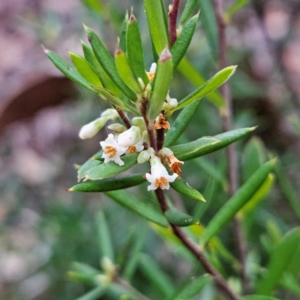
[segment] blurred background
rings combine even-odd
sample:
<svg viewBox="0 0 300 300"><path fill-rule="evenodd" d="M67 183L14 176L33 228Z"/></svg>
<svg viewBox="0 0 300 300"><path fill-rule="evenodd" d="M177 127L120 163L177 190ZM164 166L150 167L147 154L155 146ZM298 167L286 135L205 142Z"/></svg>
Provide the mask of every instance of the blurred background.
<svg viewBox="0 0 300 300"><path fill-rule="evenodd" d="M14 0L0 2L0 224L0 299L6 300L55 299L75 299L89 289L86 285L69 280L67 273L73 261L81 261L99 268L95 218L97 211L104 211L109 221L116 249L122 249L119 260L130 250L125 237L133 234L140 225L141 220L101 195L93 194L76 194L65 191L77 182L75 165L83 163L100 149L99 143L108 133L104 130L91 140L83 141L78 138L78 132L81 126L96 118L106 107L103 101L64 78L45 56L41 46L53 50L68 60L68 50L82 54L80 40L87 42L82 23L92 27L104 39L109 50L113 53L125 14L132 5L141 28L148 69L153 59L142 1L66 0ZM232 17L228 27L228 60L230 65L238 64L239 69L230 81L234 110L234 128L259 125L252 138L264 148L265 154L270 153L279 157L281 166L271 193L260 212L253 217L251 233L256 244L255 235L262 228L267 228L267 218L282 233L299 222L299 205L300 179L299 175L300 131L300 2L296 0L252 0ZM218 170L224 170L224 150L199 161L199 165L187 164L182 168L192 185L198 188L210 199L219 198L207 208L203 223L221 202L226 200L226 175ZM188 57L204 77L209 78L217 71L217 60L214 18L202 11L198 28L188 52ZM217 109L208 101L204 100L185 136L190 139L222 133L222 126ZM191 270L191 266L183 264L167 265L175 254L165 246L154 232L148 231L144 247L146 252L154 256L163 266L169 274L178 280ZM179 100L192 90L193 86L181 74L176 74L171 95ZM237 145L241 153L249 141L249 137ZM144 200L153 201L152 197L139 193ZM188 210L195 210L195 204L187 202ZM227 0L224 5L229 8L233 1ZM245 157L240 154L240 162L245 164ZM228 236L226 242L230 246L233 242ZM147 289L140 280L141 289ZM164 1L166 7L171 3ZM181 10L186 2L182 1Z"/></svg>

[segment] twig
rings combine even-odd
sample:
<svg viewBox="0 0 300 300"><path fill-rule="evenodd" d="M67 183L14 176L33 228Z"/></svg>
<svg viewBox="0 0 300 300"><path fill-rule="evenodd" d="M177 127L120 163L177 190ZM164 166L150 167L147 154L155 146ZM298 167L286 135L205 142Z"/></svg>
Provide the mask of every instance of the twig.
<svg viewBox="0 0 300 300"><path fill-rule="evenodd" d="M226 52L227 48L226 33L226 23L224 19L223 5L222 0L213 0L214 8L218 29L219 53L219 68L222 69L227 66ZM235 218L234 223L234 231L238 249L238 252L241 264L241 275L243 286L244 293L247 294L250 292L250 285L249 280L246 273L246 247L241 226L239 219ZM229 195L233 196L237 190L238 184L238 170L236 149L234 144L230 144L227 148L228 169L229 175ZM226 102L226 108L225 112L222 117L223 127L224 131L230 131L232 128L232 101L229 86L227 82L222 85L220 89L222 95Z"/></svg>
<svg viewBox="0 0 300 300"><path fill-rule="evenodd" d="M157 144L153 129L149 127L149 122L147 118L147 111L148 103L148 99L144 98L141 104L141 112L144 119L144 120L148 134L150 145L155 151L156 153L157 151Z"/></svg>
<svg viewBox="0 0 300 300"><path fill-rule="evenodd" d="M172 224L170 224L173 232L181 241L187 248L197 259L202 265L208 274L212 275L214 280L217 287L221 290L227 295L228 299L234 300L238 300L240 299L229 287L227 283L220 273L211 265L204 255L204 254L198 247L198 246L191 241L180 228ZM164 193L161 188L155 190L156 195L162 211L164 214L169 207L166 201Z"/></svg>
<svg viewBox="0 0 300 300"><path fill-rule="evenodd" d="M114 106L123 122L128 129L131 128L131 123L127 116L125 114L122 109L118 108L115 106Z"/></svg>
<svg viewBox="0 0 300 300"><path fill-rule="evenodd" d="M157 149L158 151L162 149L163 147L165 135L165 131L164 128L160 128L162 129L157 129Z"/></svg>
<svg viewBox="0 0 300 300"><path fill-rule="evenodd" d="M172 8L168 15L169 17L169 33L171 46L174 44L177 38L176 29L177 18L179 6L180 4L180 0L173 0L173 3Z"/></svg>

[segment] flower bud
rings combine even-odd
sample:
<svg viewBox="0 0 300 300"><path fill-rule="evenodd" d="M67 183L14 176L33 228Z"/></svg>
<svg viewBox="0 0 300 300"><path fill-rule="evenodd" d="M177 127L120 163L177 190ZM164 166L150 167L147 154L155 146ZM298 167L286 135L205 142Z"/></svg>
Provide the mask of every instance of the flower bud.
<svg viewBox="0 0 300 300"><path fill-rule="evenodd" d="M113 120L117 118L119 116L118 113L115 109L106 109L101 115L101 117Z"/></svg>
<svg viewBox="0 0 300 300"><path fill-rule="evenodd" d="M107 127L109 130L116 132L114 133L121 133L125 131L126 131L126 127L124 125L116 123L112 124Z"/></svg>
<svg viewBox="0 0 300 300"><path fill-rule="evenodd" d="M106 119L104 118L99 118L94 121L87 124L82 127L79 133L79 137L82 139L88 139L94 137L105 124L106 123Z"/></svg>
<svg viewBox="0 0 300 300"><path fill-rule="evenodd" d="M137 143L141 138L141 133L139 127L135 126L132 126L131 128L121 133L118 137L118 144L123 147L128 147Z"/></svg>

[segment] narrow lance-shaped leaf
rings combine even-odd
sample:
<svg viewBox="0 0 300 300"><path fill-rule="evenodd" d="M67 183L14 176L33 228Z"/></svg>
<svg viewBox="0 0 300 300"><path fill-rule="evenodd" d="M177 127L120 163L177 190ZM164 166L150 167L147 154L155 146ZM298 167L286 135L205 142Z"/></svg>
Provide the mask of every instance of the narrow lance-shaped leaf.
<svg viewBox="0 0 300 300"><path fill-rule="evenodd" d="M182 134L185 130L191 121L193 117L196 113L202 99L198 99L200 100L195 101L181 110L178 116L177 116L170 129L167 133L164 144L167 147L173 145Z"/></svg>
<svg viewBox="0 0 300 300"><path fill-rule="evenodd" d="M198 1L199 5L200 5L201 15L200 17L201 25L204 30L208 43L210 47L213 58L217 59L218 55L218 32L216 19L215 15L212 1Z"/></svg>
<svg viewBox="0 0 300 300"><path fill-rule="evenodd" d="M127 51L126 46L126 40L128 25L128 13L127 11L124 19L124 20L122 24L120 38L120 44L119 42L120 48L121 48L123 52L125 52Z"/></svg>
<svg viewBox="0 0 300 300"><path fill-rule="evenodd" d="M206 201L201 193L195 189L190 186L189 185L186 181L181 178L177 178L175 181L170 183L170 186L175 190L180 193L189 197L193 199L201 201L206 202Z"/></svg>
<svg viewBox="0 0 300 300"><path fill-rule="evenodd" d="M105 192L115 190L123 189L139 185L145 181L143 174L139 173L141 174L136 174L132 175L124 176L118 178L112 177L114 178L108 178L100 180L84 182L76 185L69 189L69 191L74 192Z"/></svg>
<svg viewBox="0 0 300 300"><path fill-rule="evenodd" d="M198 0L187 0L187 1L182 14L180 18L179 24L182 25L187 21L189 17L192 13L193 9L196 7Z"/></svg>
<svg viewBox="0 0 300 300"><path fill-rule="evenodd" d="M91 169L87 172L86 171L85 178L87 180L97 180L113 176L127 170L133 166L137 163L137 157L140 153L134 153L128 155L122 156L122 159L124 163L124 165L120 166L114 162L112 161L102 164Z"/></svg>
<svg viewBox="0 0 300 300"><path fill-rule="evenodd" d="M230 18L237 12L245 5L250 1L248 0L236 0L227 10L225 14L226 17L229 18Z"/></svg>
<svg viewBox="0 0 300 300"><path fill-rule="evenodd" d="M183 212L174 207L170 207L166 212L165 210L165 215L168 221L172 224L180 227L184 227L196 224L200 221L198 219Z"/></svg>
<svg viewBox="0 0 300 300"><path fill-rule="evenodd" d="M199 15L198 13L197 15L190 19L184 26L176 41L173 46L172 45L171 51L173 62L173 68L175 69L180 62L182 58L183 58L191 41L195 31Z"/></svg>
<svg viewBox="0 0 300 300"><path fill-rule="evenodd" d="M104 87L105 88L109 90L114 94L118 96L122 95L119 89L109 77L98 61L94 54L93 50L87 45L83 42L82 43L82 47L85 59L89 64L91 68L95 71L100 79Z"/></svg>
<svg viewBox="0 0 300 300"><path fill-rule="evenodd" d="M172 297L168 298L168 300L175 299L190 299L198 295L206 286L212 282L212 277L208 275L204 275L200 277L195 279L190 280L185 284L183 288L179 288L181 290L172 295ZM194 278L194 276L191 277Z"/></svg>
<svg viewBox="0 0 300 300"><path fill-rule="evenodd" d="M131 67L125 54L121 49L117 49L115 53L115 60L117 69L120 76L124 81L131 89L137 93L141 93L142 89L134 75L132 71Z"/></svg>
<svg viewBox="0 0 300 300"><path fill-rule="evenodd" d="M123 101L119 98L114 95L108 90L104 88L100 87L94 87L95 91L106 101L119 108L123 109L127 111L130 111L136 114L139 114L139 112L132 106L125 101Z"/></svg>
<svg viewBox="0 0 300 300"><path fill-rule="evenodd" d="M96 166L100 165L102 162L98 160L90 159L89 159L80 167L77 174L78 180L79 181L85 177L85 173L89 170Z"/></svg>
<svg viewBox="0 0 300 300"><path fill-rule="evenodd" d="M289 264L297 253L300 245L300 227L293 229L285 235L283 239L274 250L271 255L271 257L267 267L268 273L266 277L260 280L258 284L257 290L259 294L267 295L271 295L274 288L279 282L279 281L286 270Z"/></svg>
<svg viewBox="0 0 300 300"><path fill-rule="evenodd" d="M236 192L234 196L229 199L211 220L205 230L201 238L201 243L203 246L223 228L235 215L251 198L263 183L266 179L268 175L272 170L276 162L275 160L271 160L258 169L242 187Z"/></svg>
<svg viewBox="0 0 300 300"><path fill-rule="evenodd" d="M93 31L89 28L85 26L86 27L84 27L88 36L88 39L91 45L95 55L97 59L106 72L114 82L120 89L130 100L135 101L137 100L137 96L124 82L119 75L114 61L112 57L99 38L94 31Z"/></svg>
<svg viewBox="0 0 300 300"><path fill-rule="evenodd" d="M184 161L198 157L218 150L223 148L232 143L242 138L253 131L256 127L246 128L238 129L227 132L210 137L203 137L196 140L192 142L174 146L170 147L176 157L180 160L184 160Z"/></svg>
<svg viewBox="0 0 300 300"><path fill-rule="evenodd" d="M187 59L188 58L184 57L179 64L177 68L178 71L191 82L196 86L200 86L206 82L205 78L203 77ZM223 97L216 91L214 91L205 96L207 97L206 98L213 103L219 108L225 107L225 101Z"/></svg>
<svg viewBox="0 0 300 300"><path fill-rule="evenodd" d="M266 157L266 151L262 142L259 138L254 136L249 141L246 145L244 150L243 153L243 179L246 180L267 160Z"/></svg>
<svg viewBox="0 0 300 300"><path fill-rule="evenodd" d="M99 297L103 296L105 294L107 287L104 287L100 286L102 287L97 287L90 291L84 295L80 297L75 299L76 300L95 300L99 299Z"/></svg>
<svg viewBox="0 0 300 300"><path fill-rule="evenodd" d="M124 191L112 191L104 193L106 194L106 195L121 205L134 212L140 215L148 220L164 227L168 227L168 223L166 219L163 214L159 211L154 209L154 208L147 204L142 202L141 200L136 198L132 195Z"/></svg>
<svg viewBox="0 0 300 300"><path fill-rule="evenodd" d="M141 78L146 86L149 81L149 80L145 70L144 57L141 37L138 25L138 23L132 11L128 24L126 38L127 50L126 55L127 53L128 60L133 72L136 77L137 78Z"/></svg>
<svg viewBox="0 0 300 300"><path fill-rule="evenodd" d="M93 92L95 92L96 91L92 88L92 84L90 83L80 75L78 71L70 64L57 54L49 50L45 49L45 52L48 57L57 68L67 77L73 81Z"/></svg>
<svg viewBox="0 0 300 300"><path fill-rule="evenodd" d="M252 197L246 205L242 208L241 213L242 215L247 216L250 211L256 208L259 203L263 200L270 191L274 182L275 178L275 177L271 172L267 177L263 184L261 186L257 191Z"/></svg>
<svg viewBox="0 0 300 300"><path fill-rule="evenodd" d="M105 257L109 258L113 263L114 261L114 252L108 225L104 215L102 211L101 211L97 214L96 219L96 221L98 237L98 244L101 256L101 257Z"/></svg>
<svg viewBox="0 0 300 300"><path fill-rule="evenodd" d="M144 223L140 225L139 225L136 231L135 232L135 236L133 240L133 245L129 255L128 256L125 267L123 272L122 277L129 282L131 281L133 275L137 268L139 260L139 256L140 254L147 235L147 228Z"/></svg>
<svg viewBox="0 0 300 300"><path fill-rule="evenodd" d="M172 62L172 57L170 51L166 47L162 52L159 59L157 69L156 75L155 75L153 91L150 97L148 111L148 119L153 120L159 115L169 90L170 83L172 78L173 71Z"/></svg>
<svg viewBox="0 0 300 300"><path fill-rule="evenodd" d="M165 15L162 4L160 0L144 0L144 5L150 32L153 43L155 47L157 53L161 53L164 48L169 44L168 32L167 27L165 21Z"/></svg>
<svg viewBox="0 0 300 300"><path fill-rule="evenodd" d="M236 66L233 66L225 68L224 69L220 71L212 77L206 82L189 95L180 101L176 109L177 110L182 108L196 100L200 99L216 89L228 80L234 73L236 69Z"/></svg>
<svg viewBox="0 0 300 300"><path fill-rule="evenodd" d="M90 66L89 64L84 58L77 54L69 51L70 57L73 63L80 75L84 78L94 86L102 86L102 84L98 76L93 70Z"/></svg>
<svg viewBox="0 0 300 300"><path fill-rule="evenodd" d="M157 265L154 260L151 259L151 257L145 254L141 253L139 257L139 268L149 283L150 281L153 286L154 286L155 290L160 291L163 296L164 299L174 291L174 287L171 280L170 279L167 274L164 273L160 266Z"/></svg>

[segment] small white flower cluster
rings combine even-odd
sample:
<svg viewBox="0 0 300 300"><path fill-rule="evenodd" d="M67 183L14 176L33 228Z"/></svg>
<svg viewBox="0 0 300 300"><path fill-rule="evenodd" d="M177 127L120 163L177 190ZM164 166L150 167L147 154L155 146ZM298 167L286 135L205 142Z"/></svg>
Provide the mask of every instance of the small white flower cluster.
<svg viewBox="0 0 300 300"><path fill-rule="evenodd" d="M121 166L125 164L120 157L124 154L128 154L136 152L141 152L144 148L144 144L143 146L144 141L143 134L141 134L141 129L137 126L131 126L131 128L117 135L109 134L105 141L101 141L100 144L103 150L102 158L104 158L104 163L112 161Z"/></svg>
<svg viewBox="0 0 300 300"><path fill-rule="evenodd" d="M153 147L148 149L141 152L138 158L138 163L143 163L149 160L150 160L151 170L151 175L150 173L146 173L145 177L150 184L148 187L148 191L152 190L156 190L158 188L165 189L169 189L170 185L169 184L170 182L174 182L179 175L175 173L171 175L169 175L165 167L162 163L160 158L155 155L154 152Z"/></svg>
<svg viewBox="0 0 300 300"><path fill-rule="evenodd" d="M124 166L124 162L121 158L122 155L131 153L140 152L138 159L138 163L143 163L150 160L151 169L151 173L146 173L145 177L150 184L147 190L156 190L157 188L166 189L170 187L169 183L175 181L180 175L181 170L180 165L184 163L178 160L170 149L166 148L160 150L157 157L153 148L149 148L143 151L144 147L144 142L148 143L148 135L143 117L136 117L131 120L132 126L128 129L120 124L112 124L107 127L115 133L110 133L106 139L100 142L103 152L102 157L105 163L112 161L120 166ZM108 109L101 114L101 117L82 127L79 133L79 138L86 139L95 136L100 129L106 124L108 120L115 120L119 115L115 109ZM168 93L163 108L164 114L160 114L156 119L155 129L168 129L171 127L164 116L169 117L172 113L178 104L176 98L170 98ZM151 86L148 82L147 87L141 78L138 78L142 91L141 98L149 98L151 93ZM157 64L152 63L150 70L147 74L150 82L154 80ZM167 164L174 173L170 176L164 164Z"/></svg>

